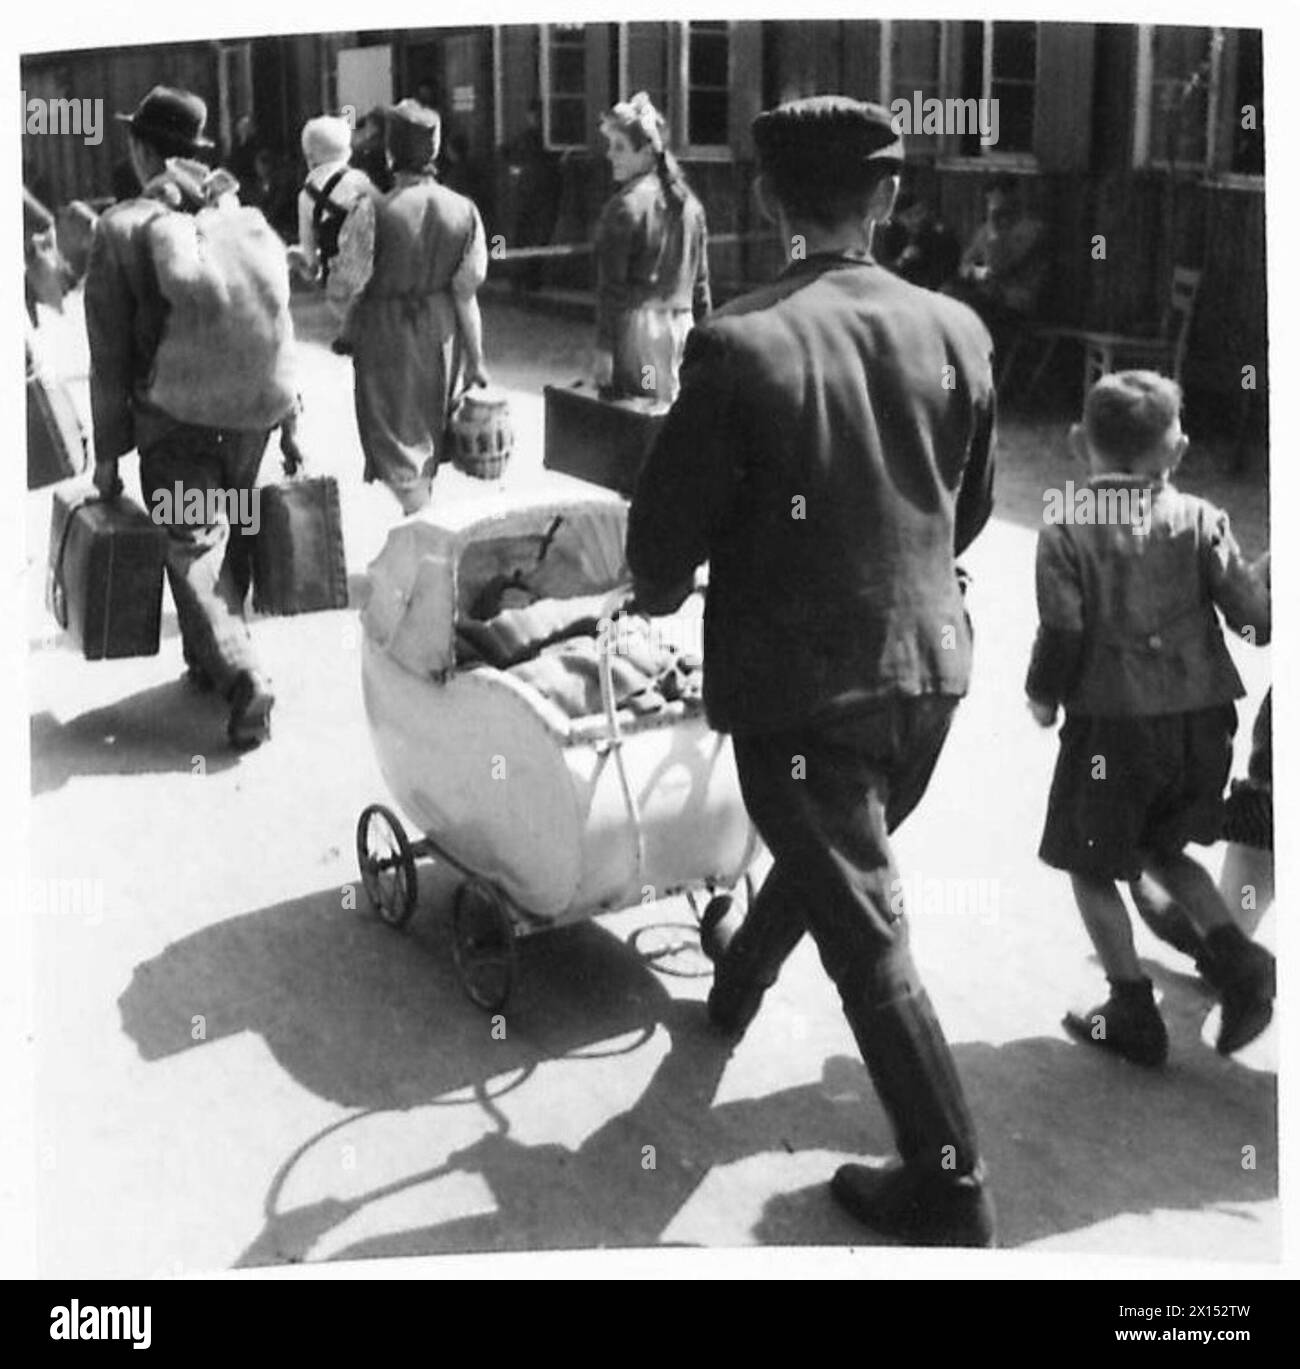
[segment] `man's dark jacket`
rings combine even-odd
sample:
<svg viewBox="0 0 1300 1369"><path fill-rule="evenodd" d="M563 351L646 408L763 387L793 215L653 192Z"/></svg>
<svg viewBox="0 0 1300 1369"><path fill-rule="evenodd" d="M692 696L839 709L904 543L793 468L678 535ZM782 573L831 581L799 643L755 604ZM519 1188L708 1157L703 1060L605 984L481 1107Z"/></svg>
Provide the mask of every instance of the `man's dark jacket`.
<svg viewBox="0 0 1300 1369"><path fill-rule="evenodd" d="M691 332L681 375L682 391L639 478L629 518L628 557L641 596L667 603L700 562L711 562L705 626L705 697L710 721L720 731L759 732L803 725L891 697L933 693L960 696L968 690L972 642L954 560L981 530L991 511L995 409L989 334L973 312L955 301L901 281L873 262L827 255L795 263L775 283L728 304Z"/></svg>

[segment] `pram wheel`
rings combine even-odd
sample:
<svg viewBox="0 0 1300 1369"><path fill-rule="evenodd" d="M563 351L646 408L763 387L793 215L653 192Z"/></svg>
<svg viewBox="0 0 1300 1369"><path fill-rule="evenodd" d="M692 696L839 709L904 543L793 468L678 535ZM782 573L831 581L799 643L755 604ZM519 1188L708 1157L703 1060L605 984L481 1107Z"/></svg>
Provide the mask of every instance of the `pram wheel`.
<svg viewBox="0 0 1300 1369"><path fill-rule="evenodd" d="M399 820L389 809L379 803L364 808L358 821L356 835L357 857L363 884L373 909L385 923L397 929L404 927L414 911L418 890L418 882L413 851Z"/></svg>
<svg viewBox="0 0 1300 1369"><path fill-rule="evenodd" d="M503 1006L513 985L516 967L516 935L504 896L490 882L472 876L461 884L456 893L453 911L453 954L462 984L471 1001L484 1010L494 1011Z"/></svg>

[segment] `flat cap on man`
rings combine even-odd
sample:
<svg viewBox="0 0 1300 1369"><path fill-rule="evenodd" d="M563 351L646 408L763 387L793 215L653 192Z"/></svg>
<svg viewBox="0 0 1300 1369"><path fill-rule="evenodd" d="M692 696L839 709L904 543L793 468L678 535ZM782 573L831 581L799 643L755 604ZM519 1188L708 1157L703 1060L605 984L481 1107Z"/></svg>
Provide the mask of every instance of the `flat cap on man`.
<svg viewBox="0 0 1300 1369"><path fill-rule="evenodd" d="M753 139L761 161L769 168L779 165L790 167L812 163L823 169L837 168L851 178L855 170L864 170L869 162L873 172L880 163L901 165L904 159L903 136L895 130L892 112L882 105L837 95L821 95L789 101L758 115L752 125Z"/></svg>

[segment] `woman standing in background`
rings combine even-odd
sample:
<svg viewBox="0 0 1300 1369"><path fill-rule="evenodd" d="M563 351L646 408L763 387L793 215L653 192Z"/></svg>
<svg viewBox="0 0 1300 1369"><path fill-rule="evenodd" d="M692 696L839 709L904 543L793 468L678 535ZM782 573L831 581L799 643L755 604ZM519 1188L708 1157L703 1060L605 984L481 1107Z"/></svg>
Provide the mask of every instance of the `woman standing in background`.
<svg viewBox="0 0 1300 1369"><path fill-rule="evenodd" d="M600 124L617 188L603 209L596 232L597 340L593 378L598 386L620 396L651 397L668 403L675 399L685 340L692 326L711 312L705 213L666 145L666 125L645 93L637 93L630 101L615 105Z"/></svg>

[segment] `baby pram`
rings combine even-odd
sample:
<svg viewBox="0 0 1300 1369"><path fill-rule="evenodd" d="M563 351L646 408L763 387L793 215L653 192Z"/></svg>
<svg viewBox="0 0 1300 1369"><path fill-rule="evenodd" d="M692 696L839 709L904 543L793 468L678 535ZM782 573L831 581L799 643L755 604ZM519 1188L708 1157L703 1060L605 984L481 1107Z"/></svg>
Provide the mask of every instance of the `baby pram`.
<svg viewBox="0 0 1300 1369"><path fill-rule="evenodd" d="M412 842L390 809L373 803L359 817L356 845L363 883L376 912L393 926L404 926L417 904L416 857L446 861L463 876L453 903L453 948L460 977L472 1001L491 1011L503 1005L514 979L518 938L586 916L703 889L720 898L744 877L758 846L741 798L729 740L708 728L699 694L699 663L689 648L699 635L689 605L673 619L658 620L647 646L646 624L612 616L630 590L623 554L627 505L615 494L561 476L534 495L500 491L403 520L370 568L362 647L365 706L380 768L398 806L421 835Z"/></svg>

